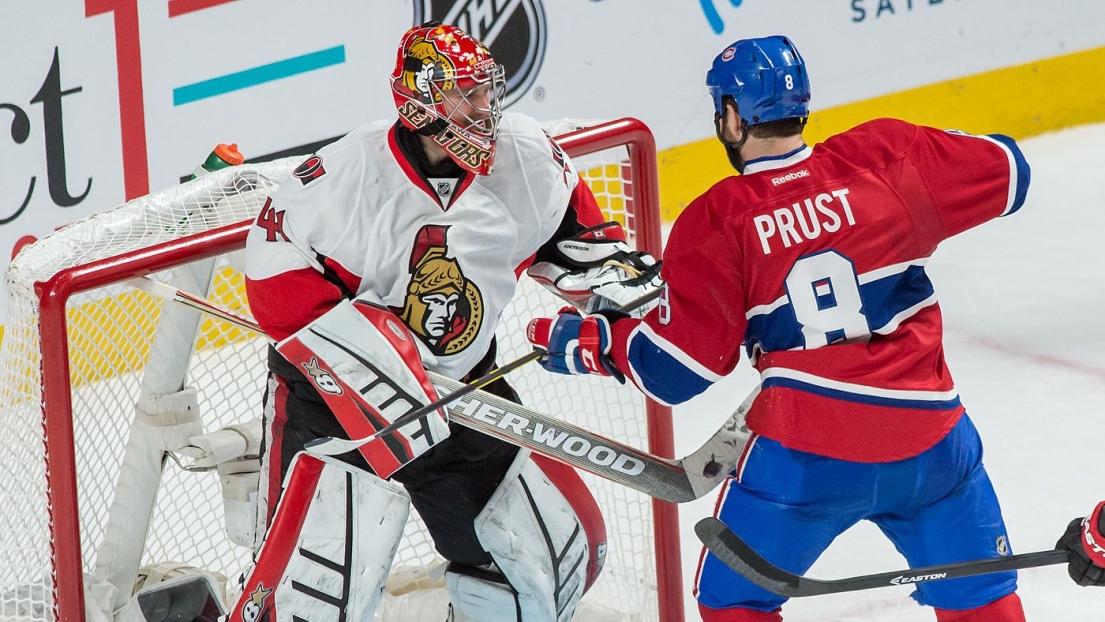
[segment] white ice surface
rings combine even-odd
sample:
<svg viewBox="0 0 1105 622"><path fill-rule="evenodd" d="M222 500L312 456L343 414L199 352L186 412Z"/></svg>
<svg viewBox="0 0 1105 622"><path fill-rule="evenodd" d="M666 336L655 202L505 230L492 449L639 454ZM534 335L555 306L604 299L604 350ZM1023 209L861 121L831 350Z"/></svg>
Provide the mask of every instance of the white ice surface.
<svg viewBox="0 0 1105 622"><path fill-rule="evenodd" d="M985 443L985 465L999 494L1014 553L1051 549L1071 518L1088 513L1105 493L1105 274L1105 124L1079 127L1020 142L1033 171L1027 202L1019 212L944 242L927 266L944 314L946 355L958 390ZM934 614L908 597L911 589L904 586L792 600L782 609L787 622L842 622L877 620L885 622L933 622ZM1105 588L1080 588L1070 581L1063 565L1020 571L1019 590L1029 622L1097 622L1105 620ZM686 455L710 436L757 381L745 360L734 373L691 402L676 408L676 455ZM829 579L902 569L905 562L870 523L862 523L839 538L811 570L808 576ZM701 547L693 533L694 522L713 512L713 494L680 508L687 621L700 619L690 591Z"/></svg>

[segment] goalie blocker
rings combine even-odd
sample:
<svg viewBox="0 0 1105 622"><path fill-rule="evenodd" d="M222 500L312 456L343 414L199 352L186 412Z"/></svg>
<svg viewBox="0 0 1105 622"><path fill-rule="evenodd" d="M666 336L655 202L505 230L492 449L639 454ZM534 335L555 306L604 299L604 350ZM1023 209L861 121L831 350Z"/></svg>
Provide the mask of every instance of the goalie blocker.
<svg viewBox="0 0 1105 622"><path fill-rule="evenodd" d="M388 529L377 515L359 519L356 512L342 512L332 503L321 511L314 507L337 479L320 479L302 451L305 442L324 436L366 435L437 397L420 362L413 337L390 311L365 299L344 302L270 351L271 376L266 404L266 452L262 465L263 499L281 501L274 513L266 500L258 516L262 526L271 521L246 588L230 619L251 622L261 612L266 590L275 590L273 620L328 619L341 613L349 620L370 614L394 553ZM605 529L599 509L578 475L571 468L550 461L539 463L513 446L463 427L451 430L437 413L399 428L397 436L387 435L339 457L345 462L324 463L365 476L366 496L382 507L394 503L381 492L395 486L371 473L391 478L405 487L442 556L451 562L447 583L457 620L518 620L522 622L568 621L585 588L596 579L604 556ZM362 555L359 569L345 584L350 596L343 600L320 588L304 592L294 586L310 586L321 568L351 568L349 556L304 557L312 534L346 533L345 551ZM306 528L316 512L346 520L342 527ZM484 388L517 402L517 396L501 379ZM494 366L493 350L471 373L480 374ZM502 577L501 581L485 581L488 572ZM282 589L288 592L286 606L279 596ZM304 611L313 611L317 617L303 618ZM478 569L479 578L464 569Z"/></svg>

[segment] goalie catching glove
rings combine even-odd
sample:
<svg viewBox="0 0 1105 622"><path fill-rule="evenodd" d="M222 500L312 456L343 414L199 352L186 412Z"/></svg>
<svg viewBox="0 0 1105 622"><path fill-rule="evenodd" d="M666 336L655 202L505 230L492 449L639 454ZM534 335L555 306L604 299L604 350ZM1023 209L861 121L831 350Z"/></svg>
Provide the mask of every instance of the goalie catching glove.
<svg viewBox="0 0 1105 622"><path fill-rule="evenodd" d="M590 313L606 310L623 310L635 317L643 317L653 304L642 304L628 310L624 307L662 286L660 275L661 262L657 261L647 252L632 250L626 242L620 225L616 222L609 222L585 230L574 237L556 243L553 253L542 256L526 271L529 275L548 289L583 312Z"/></svg>
<svg viewBox="0 0 1105 622"><path fill-rule="evenodd" d="M551 372L571 375L594 374L604 376L613 376L621 383L625 383L625 377L615 366L609 355L612 342L610 321L601 314L583 316L573 307L563 307L556 318L537 318L531 321L527 328L527 339L533 344L546 350L548 355L538 360L542 367Z"/></svg>
<svg viewBox="0 0 1105 622"><path fill-rule="evenodd" d="M1085 518L1074 519L1068 526L1067 531L1055 547L1061 550L1065 549L1071 553L1068 568L1069 577L1081 586L1105 586L1105 501L1099 503L1093 512Z"/></svg>

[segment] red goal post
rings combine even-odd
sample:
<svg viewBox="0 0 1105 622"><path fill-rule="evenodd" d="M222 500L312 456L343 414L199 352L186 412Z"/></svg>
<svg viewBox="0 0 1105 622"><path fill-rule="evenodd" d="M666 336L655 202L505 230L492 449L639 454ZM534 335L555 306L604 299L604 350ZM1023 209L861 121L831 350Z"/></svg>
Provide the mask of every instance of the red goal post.
<svg viewBox="0 0 1105 622"><path fill-rule="evenodd" d="M171 311L125 287L124 281L149 274L162 279L205 260L215 262L206 295L240 313L249 313L231 257L240 249L260 200L219 200L212 214L187 211L183 221L176 209L185 193L229 178L221 171L195 181L121 205L116 215L85 219L27 248L9 270L9 321L4 340L3 407L16 415L29 408L31 425L17 429L19 419L0 428L0 465L13 471L14 489L33 501L24 513L0 509L0 528L17 546L12 561L18 568L0 571L0 616L13 612L30 620L84 620L86 578L96 575L107 553L93 549L110 541L111 504L120 494L119 469L110 465L129 449L89 450L90 445L125 443L136 391L150 383L143 373L160 365L152 334L167 315L194 311ZM606 575L616 586L604 601L640 599L642 590L653 604L626 604L644 609L634 619L676 622L683 620L683 588L676 506L655 500L626 498L623 486L588 478L599 499L612 532ZM557 138L592 187L601 206L626 227L632 244L659 257L662 244L655 145L649 128L635 119L622 119L563 134ZM630 387L615 389L601 379L557 378L540 371L512 378L527 404L663 456L674 456L671 410L648 402ZM192 474L178 475L170 463L157 484L165 488L150 503L151 538L140 549L141 562L160 561L155 555L185 556L188 552L156 525L189 501ZM212 356L211 371L186 370L184 378L193 382L226 373L223 355L254 339L207 317L200 322L184 364ZM548 293L538 288L521 296L525 303L513 311L521 322L549 308ZM39 445L14 455L7 444L26 443L37 415ZM651 523L652 534L617 534L625 522ZM584 412L595 399L577 400L583 391L593 391L610 412ZM88 247L51 265L50 252L82 244ZM237 559L217 569L232 580L243 568L240 551ZM647 516L620 515L621 506L648 505ZM200 561L177 560L207 566L219 565L219 552L213 551ZM108 387L129 374L137 376L128 389ZM256 166L274 180L290 171ZM33 515L37 503L45 514L45 534ZM503 361L524 343L501 346ZM172 509L160 509L161 496L171 497ZM412 552L413 564L433 553ZM647 572L636 565L645 558L653 560ZM249 409L227 406L239 418ZM155 221L148 214L159 209L167 211ZM259 389L251 399L259 416ZM624 404L626 415L615 414L617 404ZM208 541L214 536L198 535L194 542ZM125 332L118 346L108 341ZM108 425L96 417L113 417ZM19 316L25 307L32 317ZM113 240L125 235L125 245ZM73 350L88 345L88 353ZM251 370L263 376L263 366Z"/></svg>

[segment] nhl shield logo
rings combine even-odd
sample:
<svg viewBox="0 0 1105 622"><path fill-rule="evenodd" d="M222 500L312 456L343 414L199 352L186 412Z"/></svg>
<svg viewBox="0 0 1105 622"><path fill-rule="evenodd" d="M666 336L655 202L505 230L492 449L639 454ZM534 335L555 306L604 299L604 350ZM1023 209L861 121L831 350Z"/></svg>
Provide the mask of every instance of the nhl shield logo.
<svg viewBox="0 0 1105 622"><path fill-rule="evenodd" d="M485 0L414 0L414 26L430 21L438 21L457 26L486 45L496 61L506 67L506 94L502 104L505 109L520 99L531 87L541 67L545 53L547 27L542 0L520 0L512 2L489 2Z"/></svg>
<svg viewBox="0 0 1105 622"><path fill-rule="evenodd" d="M996 552L1001 556L1006 556L1010 554L1009 546L1008 545L1006 536L1002 533L997 539L995 543Z"/></svg>

